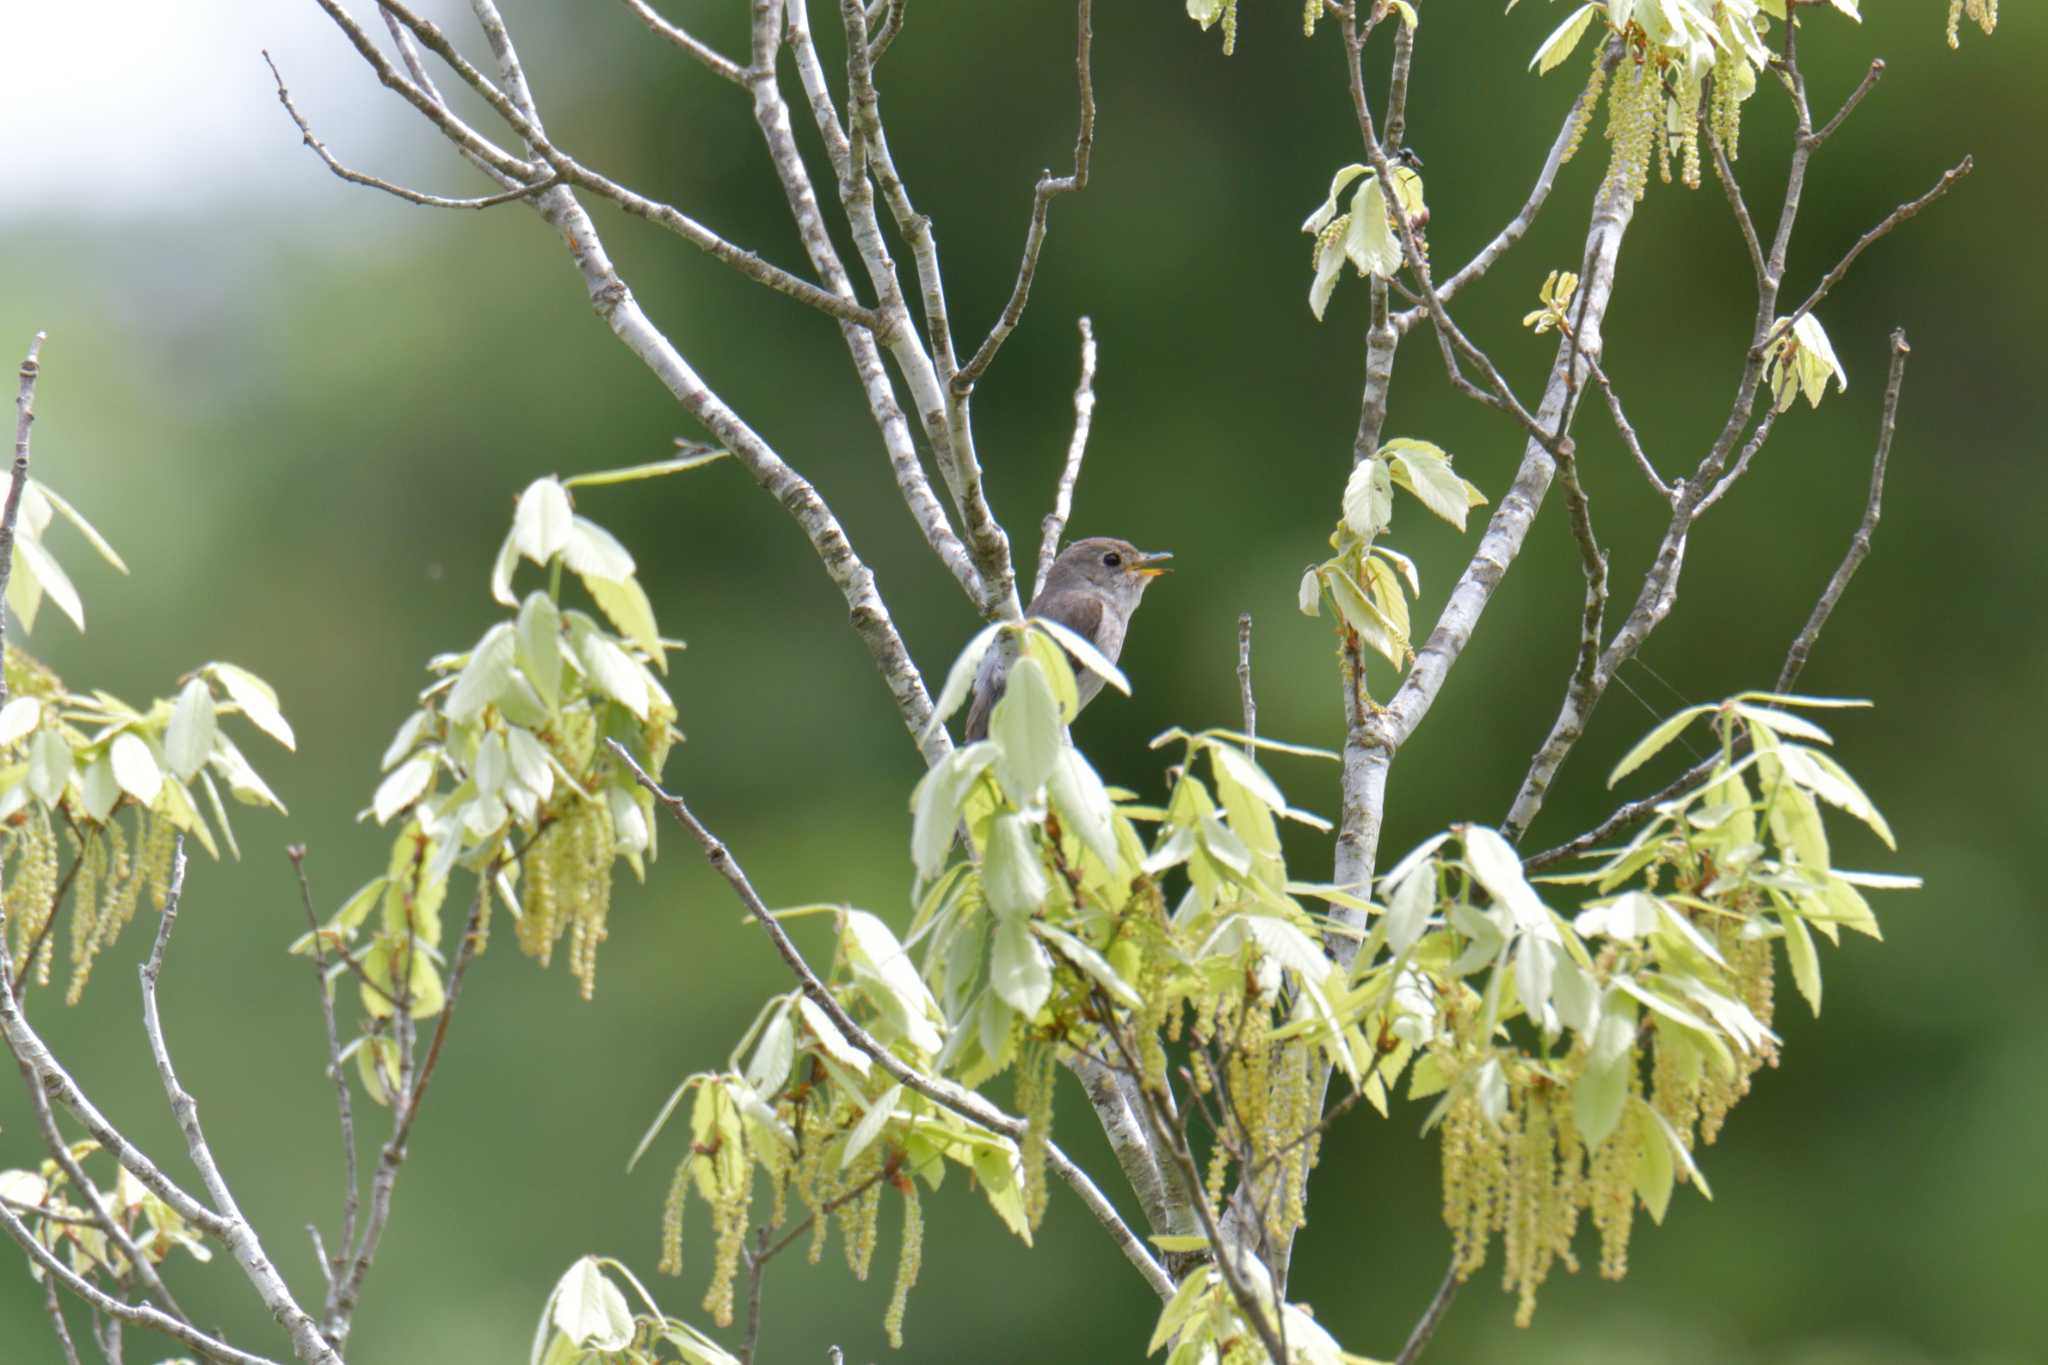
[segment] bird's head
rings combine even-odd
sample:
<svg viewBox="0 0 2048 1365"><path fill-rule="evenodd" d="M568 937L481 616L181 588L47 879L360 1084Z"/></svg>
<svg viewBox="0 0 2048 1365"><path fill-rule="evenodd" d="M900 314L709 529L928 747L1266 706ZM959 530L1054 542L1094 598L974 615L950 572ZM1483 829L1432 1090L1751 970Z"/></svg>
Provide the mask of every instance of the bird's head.
<svg viewBox="0 0 2048 1365"><path fill-rule="evenodd" d="M1047 579L1046 592L1088 588L1108 594L1113 600L1133 608L1150 582L1167 571L1160 563L1172 557L1168 552L1143 552L1125 540L1107 537L1091 537L1074 542L1059 554Z"/></svg>

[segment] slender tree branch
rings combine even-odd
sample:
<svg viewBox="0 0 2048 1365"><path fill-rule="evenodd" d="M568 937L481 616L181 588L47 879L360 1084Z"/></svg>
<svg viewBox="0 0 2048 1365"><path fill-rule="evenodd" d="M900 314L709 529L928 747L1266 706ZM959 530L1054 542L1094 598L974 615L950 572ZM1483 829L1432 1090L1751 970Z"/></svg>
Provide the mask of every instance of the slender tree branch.
<svg viewBox="0 0 2048 1365"><path fill-rule="evenodd" d="M1354 890L1371 885L1384 811L1385 786L1393 755L1427 715L1494 593L1519 552L1554 475L1555 459L1542 443L1529 439L1518 471L1500 499L1476 549L1403 682L1385 707L1361 707L1351 715L1343 753L1343 796L1334 879L1338 886ZM1574 338L1563 338L1538 413L1539 422L1560 423L1579 382L1572 366L1600 353L1602 323L1613 290L1616 265L1635 205L1630 195L1603 190L1594 207L1581 268L1582 316ZM1329 944L1333 955L1348 967L1360 940L1341 932ZM1342 929L1357 931L1364 917L1338 906L1331 917Z"/></svg>
<svg viewBox="0 0 2048 1365"><path fill-rule="evenodd" d="M327 958L309 883L304 866L305 846L293 845L286 850L299 885L310 932L328 1056L328 1073L335 1086L345 1173L341 1230L337 1245L345 1252L354 1247L360 1195L358 1164L350 1088L343 1066ZM330 1259L322 1249L320 1256L330 1295L335 1280L346 1268L340 1258Z"/></svg>
<svg viewBox="0 0 2048 1365"><path fill-rule="evenodd" d="M104 1316L162 1333L201 1355L204 1359L232 1365L276 1365L268 1359L243 1352L173 1316L151 1306L131 1304L111 1296L75 1272L39 1240L4 1204L0 1204L0 1227L20 1247L52 1283L57 1284Z"/></svg>
<svg viewBox="0 0 2048 1365"><path fill-rule="evenodd" d="M475 957L489 903L490 882L497 869L494 863L480 875L463 935L449 970L444 999L424 1063L415 1072L412 1053L414 1038L408 989L402 989L391 1014L401 1048L400 1084L393 1098L393 1125L372 1177L370 1198L360 1242L344 1249L349 1257L346 1275L337 1273L330 1288L326 1315L331 1336L345 1343L367 1277L389 1219L396 1181L407 1155L406 1145L421 1108L458 1005L467 971ZM410 983L409 968L402 977L394 970L394 978Z"/></svg>
<svg viewBox="0 0 2048 1365"><path fill-rule="evenodd" d="M1760 419L1732 465L1699 500L1692 510L1691 517L1695 521L1723 497L1746 472L1755 456L1769 437L1783 411L1772 404Z"/></svg>
<svg viewBox="0 0 2048 1365"><path fill-rule="evenodd" d="M974 1092L908 1065L855 1021L805 959L748 880L730 850L697 819L680 797L663 790L622 745L608 740L614 754L699 845L711 866L727 881L755 921L759 923L803 991L855 1045L898 1082L947 1109L1004 1136L1019 1140L1028 1128L1025 1120L1006 1114ZM1048 1163L1076 1192L1130 1262L1163 1299L1175 1289L1164 1270L1086 1174L1054 1144L1047 1143Z"/></svg>
<svg viewBox="0 0 2048 1365"><path fill-rule="evenodd" d="M1042 521L1037 565L1032 594L1033 598L1043 591L1059 548L1059 542L1071 515L1072 501L1091 429L1096 399L1094 388L1097 362L1097 347L1091 320L1084 316L1077 322L1081 338L1080 374L1073 400L1075 419L1065 463L1056 487L1053 508Z"/></svg>
<svg viewBox="0 0 2048 1365"><path fill-rule="evenodd" d="M380 0L380 5L482 97L560 179L591 191L630 214L672 231L717 260L767 287L837 318L872 328L880 326L874 312L811 284L732 243L674 207L642 196L579 163L550 142L538 122L464 58L435 24L421 19L399 0ZM530 184L540 178L540 168L509 156L466 129L447 112L446 105L397 72L336 0L315 0L344 31L387 86L399 91L454 143L485 158L500 173Z"/></svg>
<svg viewBox="0 0 2048 1365"><path fill-rule="evenodd" d="M1245 749L1247 758L1256 758L1256 743L1257 705L1252 682L1251 651L1253 620L1251 612L1242 612L1238 618L1237 641L1237 675L1239 686L1243 731L1246 738Z"/></svg>
<svg viewBox="0 0 2048 1365"><path fill-rule="evenodd" d="M1877 241L1944 195L1963 177L1969 174L1974 166L1973 157L1965 156L1959 163L1942 174L1933 187L1915 199L1900 205L1864 234L1823 278L1793 313L1788 327L1812 311L1838 285L1861 254Z"/></svg>
<svg viewBox="0 0 2048 1365"><path fill-rule="evenodd" d="M89 1216L87 1221L102 1233L130 1267L124 1274L133 1274L160 1308L177 1318L189 1320L155 1268L111 1210L93 1194L96 1188L59 1128L47 1096L26 1065L22 1066L24 1086L47 1151L78 1192Z"/></svg>
<svg viewBox="0 0 2048 1365"><path fill-rule="evenodd" d="M1891 356L1878 440L1864 514L1842 559L1789 650L1775 687L1778 692L1789 690L1797 680L1821 632L1867 553L1880 517L1885 478L1910 347L1902 329L1895 329L1890 338Z"/></svg>
<svg viewBox="0 0 2048 1365"><path fill-rule="evenodd" d="M697 61L719 78L743 86L749 75L736 64L661 16L644 0L624 0L627 6L652 31Z"/></svg>
<svg viewBox="0 0 2048 1365"><path fill-rule="evenodd" d="M50 1320L53 1332L57 1338L64 1357L65 1365L80 1365L80 1360L65 1318L62 1304L57 1293L57 1281L54 1277L44 1276L44 1296L45 1310Z"/></svg>
<svg viewBox="0 0 2048 1365"><path fill-rule="evenodd" d="M567 184L536 195L536 211L565 239L596 313L677 399L796 520L847 603L854 628L869 649L908 729L932 763L951 749L943 728L929 727L931 699L866 566L855 553L837 519L812 485L787 465L773 449L707 386L671 342L650 322L613 265L593 224ZM443 104L394 69L335 0L316 0L350 38L387 85L399 90L444 131L452 118ZM497 39L510 50L501 21L496 26ZM524 90L523 73L514 88Z"/></svg>
<svg viewBox="0 0 2048 1365"><path fill-rule="evenodd" d="M1123 1069L1139 1079L1144 1113L1151 1127L1155 1149L1164 1152L1173 1163L1182 1184L1192 1193L1192 1210L1213 1253L1213 1262L1244 1317L1274 1362L1291 1360L1280 1331L1246 1278L1238 1255L1238 1244L1226 1239L1216 1211L1212 1207L1186 1137L1185 1124L1168 1088L1146 1079L1135 1055L1135 1047L1113 1012L1104 1015L1110 1022L1110 1034L1121 1055ZM1272 1303L1276 1311L1281 1305L1277 1293Z"/></svg>
<svg viewBox="0 0 2048 1365"><path fill-rule="evenodd" d="M755 116L803 242L817 272L834 293L853 299L854 288L823 218L812 182L798 147L776 72L777 56L783 41L782 6L774 0L757 0L753 6L751 64L746 78ZM842 321L841 331L906 504L928 543L980 611L987 591L973 561L932 490L873 331Z"/></svg>
<svg viewBox="0 0 2048 1365"><path fill-rule="evenodd" d="M1412 1365L1429 1343L1463 1282L1458 1273L1458 1259L1454 1254L1441 1282L1396 1359L1394 1365Z"/></svg>
<svg viewBox="0 0 2048 1365"><path fill-rule="evenodd" d="M1901 331L1895 331L1877 453L1874 459L1870 492L1863 518L1842 561L1789 650L1773 689L1786 692L1794 685L1819 634L1866 554L1880 513L1884 477L1909 348ZM1537 872L1592 851L1656 813L1659 808L1693 790L1709 778L1722 759L1717 754L1703 760L1655 794L1625 803L1595 826L1573 839L1523 860L1526 871Z"/></svg>
<svg viewBox="0 0 2048 1365"><path fill-rule="evenodd" d="M952 378L953 391L964 394L976 383L1019 322L1026 306L1048 227L1050 202L1059 195L1087 189L1092 154L1096 113L1091 64L1092 28L1092 0L1078 0L1076 65L1079 107L1079 120L1071 175L1053 176L1048 169L1036 183L1024 250L1011 295L990 333L971 358Z"/></svg>
<svg viewBox="0 0 2048 1365"><path fill-rule="evenodd" d="M866 230L874 215L867 183L871 174L913 256L921 292L929 352L910 346L912 359L897 355L921 407L924 426L936 449L985 586L984 617L1013 620L1021 615L1008 535L990 507L974 440L970 396L955 389L956 359L942 273L930 219L915 209L890 150L871 66L865 10L860 0L839 0L847 48L849 167L851 183L842 177L842 195L872 273L886 264L892 291L895 267L881 247L879 229ZM800 71L809 45L807 28L792 23L792 41L798 44ZM900 338L909 341L912 332L898 291ZM793 16L802 12L802 0L789 0Z"/></svg>
<svg viewBox="0 0 2048 1365"><path fill-rule="evenodd" d="M1756 227L1722 140L1713 130L1707 116L1703 113L1697 118L1697 124L1712 154L1712 161L1717 179L1723 188L1747 250L1758 287L1763 288L1768 272Z"/></svg>
<svg viewBox="0 0 2048 1365"><path fill-rule="evenodd" d="M748 1275L748 1310L739 1359L746 1365L756 1360L762 1324L762 1300L767 1263L783 1251L823 1216L828 1216L864 1195L893 1172L893 1165L886 1164L872 1175L813 1210L795 1223L772 1229L764 1227L757 1230L755 1246L743 1249Z"/></svg>
<svg viewBox="0 0 2048 1365"><path fill-rule="evenodd" d="M1863 78L1834 116L1812 135L1812 143L1817 146L1829 140L1871 91L1884 74L1886 65L1882 58L1873 59Z"/></svg>
<svg viewBox="0 0 2048 1365"><path fill-rule="evenodd" d="M1448 301L1488 270L1528 232L1551 193L1587 98L1583 90L1566 114L1528 198L1515 216L1469 261L1438 286L1438 298ZM1395 328L1403 334L1428 315L1426 308L1419 306L1406 310L1394 320ZM1610 70L1619 57L1619 47L1610 47L1605 60Z"/></svg>
<svg viewBox="0 0 2048 1365"><path fill-rule="evenodd" d="M560 174L550 174L540 182L481 197L452 198L419 191L350 168L337 159L313 131L294 103L276 64L265 49L261 54L272 72L280 102L302 134L303 143L314 151L331 172L345 182L377 190L416 205L449 209L482 209L517 201L561 182Z"/></svg>
<svg viewBox="0 0 2048 1365"><path fill-rule="evenodd" d="M340 1365L341 1359L310 1315L299 1306L278 1271L265 1254L252 1224L243 1216L204 1136L195 1099L179 1083L165 1042L156 999L165 951L177 919L187 864L182 835L178 836L174 849L170 881L152 953L140 969L144 1027L160 1080L195 1167L227 1226L222 1237L268 1310L290 1335L297 1357L310 1365Z"/></svg>
<svg viewBox="0 0 2048 1365"><path fill-rule="evenodd" d="M1625 414L1618 394L1597 358L1583 353L1581 357L1588 367L1596 385L1600 388L1618 432L1637 466L1664 500L1669 503L1674 491L1661 477L1641 444L1637 433Z"/></svg>

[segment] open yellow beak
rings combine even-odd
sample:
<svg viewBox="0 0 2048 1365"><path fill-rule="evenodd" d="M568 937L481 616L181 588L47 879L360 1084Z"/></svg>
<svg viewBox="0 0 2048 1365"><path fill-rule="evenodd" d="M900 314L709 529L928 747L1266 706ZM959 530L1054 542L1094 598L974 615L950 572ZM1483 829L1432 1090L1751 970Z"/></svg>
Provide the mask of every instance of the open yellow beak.
<svg viewBox="0 0 2048 1365"><path fill-rule="evenodd" d="M1139 564L1130 571L1138 576L1149 579L1171 572L1168 568L1158 566L1160 561L1172 558L1171 552L1141 552L1142 556Z"/></svg>

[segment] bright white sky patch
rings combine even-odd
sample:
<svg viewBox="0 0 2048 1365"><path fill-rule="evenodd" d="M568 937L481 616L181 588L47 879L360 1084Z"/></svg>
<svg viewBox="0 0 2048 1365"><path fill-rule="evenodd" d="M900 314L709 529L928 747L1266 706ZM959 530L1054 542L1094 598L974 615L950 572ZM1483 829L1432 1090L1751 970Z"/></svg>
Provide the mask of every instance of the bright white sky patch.
<svg viewBox="0 0 2048 1365"><path fill-rule="evenodd" d="M465 186L471 178L451 155L425 164L418 142L405 148L404 109L386 92L312 0L201 0L197 3L99 3L95 0L0 0L0 224L34 218L189 217L220 212L222 195L234 196L243 211L260 210L279 198L339 187L303 146L280 105L260 51L268 47L314 127L337 153L383 173L435 175L445 185ZM374 8L364 2L355 12L381 38Z"/></svg>

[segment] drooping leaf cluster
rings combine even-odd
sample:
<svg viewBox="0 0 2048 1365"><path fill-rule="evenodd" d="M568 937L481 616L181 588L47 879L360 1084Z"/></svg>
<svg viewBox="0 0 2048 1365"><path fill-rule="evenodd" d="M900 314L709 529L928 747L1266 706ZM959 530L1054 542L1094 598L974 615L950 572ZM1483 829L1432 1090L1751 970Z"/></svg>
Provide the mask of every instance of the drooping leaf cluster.
<svg viewBox="0 0 2048 1365"><path fill-rule="evenodd" d="M655 674L665 668L666 651L629 552L602 527L573 511L567 484L550 476L527 487L492 575L492 595L515 614L490 626L472 649L429 661L437 675L383 754L384 776L366 814L397 828L386 871L360 887L320 929L299 938L292 950L332 957L331 975L355 974L367 1023L364 1034L349 1045L371 1097L386 1103L402 1074L402 1050L387 1023L401 1006L415 1019L438 1015L445 1002L442 906L457 867L476 875L473 950L482 950L496 906L510 914L522 949L545 965L566 935L571 968L586 999L594 989L596 953L605 936L614 864L622 860L639 876L655 848L652 801L606 746L616 739L648 770L658 772L674 739L675 708ZM523 560L545 569L548 582L519 599L512 591L513 572ZM564 604L564 569L580 580L599 615Z"/></svg>
<svg viewBox="0 0 2048 1365"><path fill-rule="evenodd" d="M237 715L289 749L296 741L271 686L233 663L208 662L181 679L176 693L138 708L102 690L76 692L14 642L4 656L8 702L0 710L0 848L11 955L20 979L48 983L57 951L55 922L67 899L71 903L68 1002L78 1002L98 956L130 922L145 890L159 909L164 905L175 839L184 833L217 858L221 845L240 856L222 790L242 804L285 808L220 722ZM72 506L48 487L32 479L24 483L7 598L24 634L31 632L45 595L83 630L83 603L44 539L55 516L70 522L114 568L127 572L117 553Z"/></svg>
<svg viewBox="0 0 2048 1365"><path fill-rule="evenodd" d="M1407 594L1420 593L1419 575L1411 558L1379 542L1392 520L1394 487L1405 488L1434 513L1463 532L1469 511L1487 501L1475 486L1454 472L1450 455L1431 442L1397 437L1354 466L1342 494L1342 515L1330 539L1333 557L1305 571L1298 590L1298 604L1304 615L1318 615L1325 594L1336 607L1344 668L1362 670L1359 647L1379 655L1400 671L1413 661Z"/></svg>

